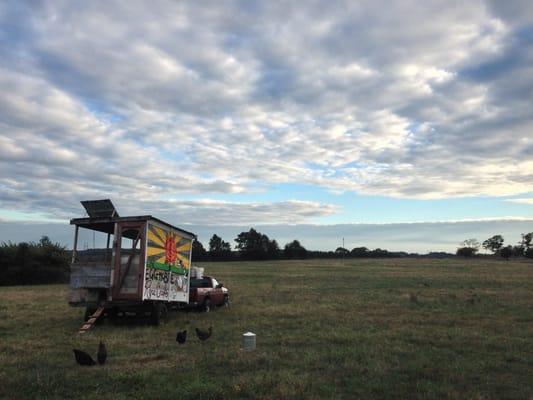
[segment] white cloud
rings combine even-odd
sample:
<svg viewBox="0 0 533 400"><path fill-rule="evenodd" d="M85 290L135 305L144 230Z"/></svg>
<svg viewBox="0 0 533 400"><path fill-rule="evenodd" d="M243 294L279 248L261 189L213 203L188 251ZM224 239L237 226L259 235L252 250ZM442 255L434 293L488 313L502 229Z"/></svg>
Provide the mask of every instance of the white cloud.
<svg viewBox="0 0 533 400"><path fill-rule="evenodd" d="M522 38L530 6L527 2L505 9L493 3L475 2L456 7L445 2L417 4L416 8L399 3L348 3L338 7L321 4L293 5L260 2L215 4L159 2L147 8L140 3L125 6L93 3L73 6L53 2L25 9L5 5L0 8L0 206L24 210L36 208L59 215L79 198L116 194L122 200L160 201L164 208L166 198L197 194L258 192L278 183L300 183L369 194L426 199L476 195L507 196L533 191L530 133L532 128L530 87L533 83L533 47ZM306 214L297 214L299 222Z"/></svg>
<svg viewBox="0 0 533 400"><path fill-rule="evenodd" d="M511 202L521 204L529 204L533 205L533 198L515 198L511 199L507 199L504 201Z"/></svg>

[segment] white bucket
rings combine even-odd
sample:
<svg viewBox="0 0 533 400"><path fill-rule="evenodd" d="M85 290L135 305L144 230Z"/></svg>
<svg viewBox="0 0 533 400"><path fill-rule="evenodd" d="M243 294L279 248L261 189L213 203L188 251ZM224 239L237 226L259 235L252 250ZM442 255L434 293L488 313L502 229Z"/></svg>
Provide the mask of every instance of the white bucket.
<svg viewBox="0 0 533 400"><path fill-rule="evenodd" d="M191 269L191 276L194 278L198 279L202 279L204 274L204 268L202 267L193 266Z"/></svg>
<svg viewBox="0 0 533 400"><path fill-rule="evenodd" d="M256 348L256 334L255 334L251 332L247 332L243 334L243 350L246 351L254 351Z"/></svg>

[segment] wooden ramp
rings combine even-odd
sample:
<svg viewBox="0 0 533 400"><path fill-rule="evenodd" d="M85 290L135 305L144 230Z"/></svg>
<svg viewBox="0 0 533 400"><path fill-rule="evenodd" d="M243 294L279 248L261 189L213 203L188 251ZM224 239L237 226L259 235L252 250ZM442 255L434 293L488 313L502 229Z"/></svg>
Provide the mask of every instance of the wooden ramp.
<svg viewBox="0 0 533 400"><path fill-rule="evenodd" d="M98 308L97 309L91 316L82 326L77 333L82 334L89 330L96 323L97 319L101 316L104 311L105 308L106 307L102 306Z"/></svg>

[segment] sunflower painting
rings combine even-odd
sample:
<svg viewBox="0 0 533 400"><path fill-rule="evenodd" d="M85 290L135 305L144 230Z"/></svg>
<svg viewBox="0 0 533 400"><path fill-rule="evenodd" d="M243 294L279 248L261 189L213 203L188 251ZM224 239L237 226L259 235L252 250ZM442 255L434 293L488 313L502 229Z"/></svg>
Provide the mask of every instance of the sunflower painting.
<svg viewBox="0 0 533 400"><path fill-rule="evenodd" d="M178 233L169 228L165 228L149 223L147 234L147 255L145 277L145 281L143 299L177 301L188 301L189 278L190 262L190 255L192 242L190 238L183 237Z"/></svg>

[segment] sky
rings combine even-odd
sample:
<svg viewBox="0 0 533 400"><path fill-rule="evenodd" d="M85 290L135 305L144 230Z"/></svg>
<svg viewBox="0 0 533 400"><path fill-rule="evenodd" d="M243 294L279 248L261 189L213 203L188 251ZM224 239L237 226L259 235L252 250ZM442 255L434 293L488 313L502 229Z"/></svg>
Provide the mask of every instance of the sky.
<svg viewBox="0 0 533 400"><path fill-rule="evenodd" d="M281 242L299 237L308 248L326 250L348 237L351 244L411 251L453 250L461 240L505 232L509 243L515 244L523 233L533 231L533 3L529 1L427 1L180 2L176 1L118 2L5 1L0 3L0 241L34 240L38 231L67 243L68 219L84 215L79 200L111 198L121 215L152 214L179 226L194 227L205 242L212 233L224 232L230 242L237 231L259 226Z"/></svg>

